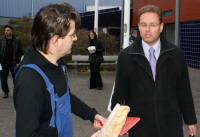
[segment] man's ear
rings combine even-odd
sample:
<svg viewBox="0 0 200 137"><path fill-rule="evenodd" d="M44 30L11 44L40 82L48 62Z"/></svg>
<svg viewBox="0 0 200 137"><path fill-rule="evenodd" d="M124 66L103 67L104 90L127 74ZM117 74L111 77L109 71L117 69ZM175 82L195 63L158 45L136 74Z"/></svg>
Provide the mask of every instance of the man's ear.
<svg viewBox="0 0 200 137"><path fill-rule="evenodd" d="M138 21L138 28L140 31L140 23Z"/></svg>
<svg viewBox="0 0 200 137"><path fill-rule="evenodd" d="M164 23L162 22L160 25L160 33L161 33L164 27Z"/></svg>
<svg viewBox="0 0 200 137"><path fill-rule="evenodd" d="M54 35L51 39L50 41L52 45L55 45L53 46L58 47L58 42L59 36L58 35Z"/></svg>

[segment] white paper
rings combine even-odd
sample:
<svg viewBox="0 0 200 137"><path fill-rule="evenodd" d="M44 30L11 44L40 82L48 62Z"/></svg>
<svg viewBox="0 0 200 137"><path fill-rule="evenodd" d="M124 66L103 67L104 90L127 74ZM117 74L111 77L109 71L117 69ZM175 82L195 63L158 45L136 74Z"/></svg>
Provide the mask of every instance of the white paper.
<svg viewBox="0 0 200 137"><path fill-rule="evenodd" d="M114 82L113 87L110 98L109 103L107 109L110 113L111 111L111 103L112 97L114 90L115 84Z"/></svg>
<svg viewBox="0 0 200 137"><path fill-rule="evenodd" d="M2 69L2 65L0 63L0 72Z"/></svg>
<svg viewBox="0 0 200 137"><path fill-rule="evenodd" d="M88 50L90 53L94 53L97 52L93 50L96 49L95 46L90 46L89 45Z"/></svg>
<svg viewBox="0 0 200 137"><path fill-rule="evenodd" d="M21 61L22 61L24 57L24 54L23 56L22 54L20 62Z"/></svg>

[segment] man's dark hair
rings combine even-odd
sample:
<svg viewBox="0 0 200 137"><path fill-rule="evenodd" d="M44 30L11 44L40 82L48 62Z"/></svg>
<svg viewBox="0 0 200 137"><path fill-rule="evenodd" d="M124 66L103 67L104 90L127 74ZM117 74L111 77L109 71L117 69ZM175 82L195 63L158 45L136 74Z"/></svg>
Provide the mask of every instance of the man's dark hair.
<svg viewBox="0 0 200 137"><path fill-rule="evenodd" d="M5 25L4 29L8 27L9 28L12 30L13 30L13 27L10 25Z"/></svg>
<svg viewBox="0 0 200 137"><path fill-rule="evenodd" d="M72 20L75 21L75 27L77 27L80 25L81 21L80 15L75 10L70 4L66 3L62 3L58 4L51 4L40 9L38 13L37 13L33 23L33 25L31 33L31 44L34 48L47 54L48 46L49 39L58 34L59 38L63 38L66 36L70 29L70 22L68 21Z"/></svg>
<svg viewBox="0 0 200 137"><path fill-rule="evenodd" d="M131 31L131 34L137 34L137 31L133 29L131 29L130 33Z"/></svg>
<svg viewBox="0 0 200 137"><path fill-rule="evenodd" d="M93 33L94 35L94 39L98 39L97 35L95 31L91 30L89 33L88 37L90 40L90 33Z"/></svg>
<svg viewBox="0 0 200 137"><path fill-rule="evenodd" d="M140 18L143 13L150 12L156 13L159 17L160 24L161 23L162 23L163 14L162 10L158 7L153 5L148 5L146 6L145 6L139 9L138 14L139 20L138 20L140 23Z"/></svg>

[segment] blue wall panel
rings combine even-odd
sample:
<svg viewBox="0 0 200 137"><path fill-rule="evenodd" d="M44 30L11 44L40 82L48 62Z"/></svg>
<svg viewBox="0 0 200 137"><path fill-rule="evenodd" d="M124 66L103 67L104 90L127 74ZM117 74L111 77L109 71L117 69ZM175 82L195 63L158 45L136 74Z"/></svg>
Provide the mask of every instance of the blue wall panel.
<svg viewBox="0 0 200 137"><path fill-rule="evenodd" d="M0 16L7 17L18 17L29 16L31 15L32 5L32 0L0 0ZM40 8L51 3L58 3L65 2L69 3L80 13L82 13L84 10L84 2L86 6L87 5L95 5L95 0L34 0L34 11L33 9L34 15L38 12ZM120 0L99 0L99 6L120 6L122 5L122 1Z"/></svg>
<svg viewBox="0 0 200 137"><path fill-rule="evenodd" d="M188 22L183 22L181 23L181 27L180 46L184 53L187 63L188 67L194 68L196 69L200 69L200 21L192 21Z"/></svg>
<svg viewBox="0 0 200 137"><path fill-rule="evenodd" d="M28 16L30 11L31 11L31 3L29 1L25 0L0 0L0 16L13 17L19 17Z"/></svg>
<svg viewBox="0 0 200 137"><path fill-rule="evenodd" d="M105 5L110 6L121 6L122 4L122 0L99 0L99 6L107 6ZM86 5L94 5L95 4L95 0L85 0Z"/></svg>

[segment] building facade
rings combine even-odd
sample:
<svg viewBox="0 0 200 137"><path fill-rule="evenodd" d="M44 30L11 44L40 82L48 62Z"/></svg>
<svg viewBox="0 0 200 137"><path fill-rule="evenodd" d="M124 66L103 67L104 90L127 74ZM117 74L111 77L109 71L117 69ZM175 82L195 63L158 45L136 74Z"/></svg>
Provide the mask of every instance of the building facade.
<svg viewBox="0 0 200 137"><path fill-rule="evenodd" d="M8 0L0 0L0 25L5 25L12 19L16 19L24 17L24 16L32 18L32 14L34 19L35 14L40 10L40 8L46 5L53 3L58 3L65 2L69 3L80 13L81 17L81 26L78 28L85 28L83 29L93 30L94 28L94 14L95 0L65 0L67 1L59 0ZM122 0L99 0L99 29L106 29L108 33L116 36L118 41L120 35L121 19L121 12Z"/></svg>
<svg viewBox="0 0 200 137"><path fill-rule="evenodd" d="M200 0L180 0L180 45L177 45L184 51L185 57L187 61L188 67L190 67L196 69L200 69L200 13ZM133 3L132 28L134 28L138 30L138 11L142 6L149 5L153 5L157 6L161 8L164 14L163 21L165 23L163 33L166 37L171 43L174 43L175 31L175 18L176 12L175 14L176 6L176 0L142 0L138 1L134 0Z"/></svg>
<svg viewBox="0 0 200 137"><path fill-rule="evenodd" d="M65 2L69 3L80 13L84 12L88 9L91 11L93 8L95 4L95 0L55 0L0 0L0 17L13 17L20 18L24 16L29 16L31 17L33 11L33 16L38 12L40 8L46 5L53 3L58 3ZM99 0L99 7L102 9L115 7L119 7L122 5L122 1L120 0Z"/></svg>

